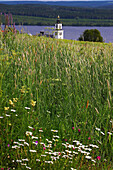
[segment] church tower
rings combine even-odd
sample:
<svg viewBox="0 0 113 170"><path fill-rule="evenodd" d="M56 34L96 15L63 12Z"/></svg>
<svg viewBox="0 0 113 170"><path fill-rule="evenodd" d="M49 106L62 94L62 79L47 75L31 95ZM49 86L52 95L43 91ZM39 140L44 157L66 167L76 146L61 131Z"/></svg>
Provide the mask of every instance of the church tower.
<svg viewBox="0 0 113 170"><path fill-rule="evenodd" d="M62 23L60 21L60 17L58 15L57 20L57 21L55 25L55 31L54 32L55 38L59 39L63 39L64 37L64 30L62 30Z"/></svg>

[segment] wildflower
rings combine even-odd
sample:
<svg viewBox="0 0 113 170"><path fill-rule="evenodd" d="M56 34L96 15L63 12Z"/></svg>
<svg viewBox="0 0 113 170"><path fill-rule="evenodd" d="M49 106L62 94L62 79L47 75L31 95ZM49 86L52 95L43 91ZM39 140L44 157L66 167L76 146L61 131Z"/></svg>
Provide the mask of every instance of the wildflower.
<svg viewBox="0 0 113 170"><path fill-rule="evenodd" d="M25 107L25 109L30 110L30 108L29 107Z"/></svg>
<svg viewBox="0 0 113 170"><path fill-rule="evenodd" d="M52 132L58 132L58 130L55 130L51 129Z"/></svg>
<svg viewBox="0 0 113 170"><path fill-rule="evenodd" d="M35 150L28 150L31 152L38 152Z"/></svg>
<svg viewBox="0 0 113 170"><path fill-rule="evenodd" d="M78 129L78 133L79 132L82 130Z"/></svg>
<svg viewBox="0 0 113 170"><path fill-rule="evenodd" d="M90 138L92 137L88 137L88 140L92 139Z"/></svg>
<svg viewBox="0 0 113 170"><path fill-rule="evenodd" d="M31 105L34 107L36 105L36 101L31 100Z"/></svg>
<svg viewBox="0 0 113 170"><path fill-rule="evenodd" d="M17 144L19 143L14 141L14 142L12 143Z"/></svg>
<svg viewBox="0 0 113 170"><path fill-rule="evenodd" d="M103 135L106 135L101 131L100 133Z"/></svg>
<svg viewBox="0 0 113 170"><path fill-rule="evenodd" d="M80 141L74 140L73 143L79 142Z"/></svg>
<svg viewBox="0 0 113 170"><path fill-rule="evenodd" d="M35 142L37 146L38 142L38 141Z"/></svg>
<svg viewBox="0 0 113 170"><path fill-rule="evenodd" d="M74 127L72 127L72 130L74 130Z"/></svg>
<svg viewBox="0 0 113 170"><path fill-rule="evenodd" d="M18 143L19 146L24 146L24 144L22 144Z"/></svg>
<svg viewBox="0 0 113 170"><path fill-rule="evenodd" d="M59 138L59 136L55 136L53 135L54 138Z"/></svg>
<svg viewBox="0 0 113 170"><path fill-rule="evenodd" d="M85 156L85 158L90 159L91 159L91 156Z"/></svg>
<svg viewBox="0 0 113 170"><path fill-rule="evenodd" d="M52 113L51 112L47 110L46 112L48 113Z"/></svg>
<svg viewBox="0 0 113 170"><path fill-rule="evenodd" d="M21 165L26 166L28 164L21 163Z"/></svg>
<svg viewBox="0 0 113 170"><path fill-rule="evenodd" d="M23 85L21 90L20 88L21 93L25 93L25 87Z"/></svg>
<svg viewBox="0 0 113 170"><path fill-rule="evenodd" d="M32 136L32 139L38 139L38 137Z"/></svg>
<svg viewBox="0 0 113 170"><path fill-rule="evenodd" d="M78 152L73 151L73 154L78 154Z"/></svg>
<svg viewBox="0 0 113 170"><path fill-rule="evenodd" d="M12 100L9 100L9 104L13 106L14 106L14 102L13 104Z"/></svg>
<svg viewBox="0 0 113 170"><path fill-rule="evenodd" d="M53 164L53 161L45 161L45 163L49 163Z"/></svg>
<svg viewBox="0 0 113 170"><path fill-rule="evenodd" d="M67 139L64 140L67 141Z"/></svg>
<svg viewBox="0 0 113 170"><path fill-rule="evenodd" d="M100 129L96 127L95 129L98 131L100 131Z"/></svg>
<svg viewBox="0 0 113 170"><path fill-rule="evenodd" d="M6 114L5 113L6 117L10 117L11 115Z"/></svg>
<svg viewBox="0 0 113 170"><path fill-rule="evenodd" d="M71 167L71 170L77 170L75 169Z"/></svg>
<svg viewBox="0 0 113 170"><path fill-rule="evenodd" d="M112 133L110 132L106 132L110 135L112 135Z"/></svg>
<svg viewBox="0 0 113 170"><path fill-rule="evenodd" d="M9 123L9 126L11 126L11 123Z"/></svg>
<svg viewBox="0 0 113 170"><path fill-rule="evenodd" d="M35 160L39 162L41 160L37 159Z"/></svg>
<svg viewBox="0 0 113 170"><path fill-rule="evenodd" d="M65 150L65 152L69 153L73 153L71 151L67 150Z"/></svg>
<svg viewBox="0 0 113 170"><path fill-rule="evenodd" d="M28 128L33 129L33 127L29 126L28 127Z"/></svg>
<svg viewBox="0 0 113 170"><path fill-rule="evenodd" d="M29 146L29 143L25 142L23 143L28 146Z"/></svg>
<svg viewBox="0 0 113 170"><path fill-rule="evenodd" d="M41 155L42 157L46 157L46 155Z"/></svg>
<svg viewBox="0 0 113 170"><path fill-rule="evenodd" d="M0 116L0 120L1 119L4 117Z"/></svg>
<svg viewBox="0 0 113 170"><path fill-rule="evenodd" d="M19 146L15 145L16 146L12 146L12 148L16 149L17 148L21 148Z"/></svg>
<svg viewBox="0 0 113 170"><path fill-rule="evenodd" d="M26 131L26 136L27 136L31 135L32 137L32 132Z"/></svg>
<svg viewBox="0 0 113 170"><path fill-rule="evenodd" d="M10 145L11 144L8 144L8 148Z"/></svg>
<svg viewBox="0 0 113 170"><path fill-rule="evenodd" d="M16 160L16 162L23 162L20 160Z"/></svg>
<svg viewBox="0 0 113 170"><path fill-rule="evenodd" d="M13 101L16 102L17 102L18 98L13 98Z"/></svg>
<svg viewBox="0 0 113 170"><path fill-rule="evenodd" d="M26 159L22 159L22 161L29 161L27 158Z"/></svg>
<svg viewBox="0 0 113 170"><path fill-rule="evenodd" d="M43 132L43 130L39 130L39 132Z"/></svg>
<svg viewBox="0 0 113 170"><path fill-rule="evenodd" d="M97 156L97 159L100 160L101 158L101 156Z"/></svg>
<svg viewBox="0 0 113 170"><path fill-rule="evenodd" d="M47 148L43 147L44 150Z"/></svg>
<svg viewBox="0 0 113 170"><path fill-rule="evenodd" d="M91 150L93 149L88 148L84 148L84 150L92 151Z"/></svg>
<svg viewBox="0 0 113 170"><path fill-rule="evenodd" d="M88 145L91 146L95 148L100 148L96 145L90 144Z"/></svg>
<svg viewBox="0 0 113 170"><path fill-rule="evenodd" d="M96 163L96 161L92 159L91 161L95 163Z"/></svg>
<svg viewBox="0 0 113 170"><path fill-rule="evenodd" d="M9 107L4 107L5 112L6 111L9 110Z"/></svg>
<svg viewBox="0 0 113 170"><path fill-rule="evenodd" d="M16 112L16 110L12 109L11 110L12 112Z"/></svg>
<svg viewBox="0 0 113 170"><path fill-rule="evenodd" d="M18 141L24 142L26 140L22 139L18 139Z"/></svg>

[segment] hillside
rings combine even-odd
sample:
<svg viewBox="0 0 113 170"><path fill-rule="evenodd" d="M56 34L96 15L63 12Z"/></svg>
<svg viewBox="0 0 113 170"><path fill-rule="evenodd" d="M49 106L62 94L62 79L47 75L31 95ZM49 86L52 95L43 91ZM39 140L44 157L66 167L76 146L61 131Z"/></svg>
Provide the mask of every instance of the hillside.
<svg viewBox="0 0 113 170"><path fill-rule="evenodd" d="M63 6L43 4L16 4L14 5L0 4L0 13L3 15L0 15L0 23L5 24L5 19L4 15L5 13L10 15L10 13L13 15L14 21L16 25L51 25L51 27L54 23L58 15L60 15L61 19L65 26L69 25L72 26L113 26L113 13L112 6L109 7L111 8L98 8L80 7L76 7L72 6L72 7L67 6ZM54 18L54 22L53 20Z"/></svg>
<svg viewBox="0 0 113 170"><path fill-rule="evenodd" d="M0 82L0 126L1 140L0 142L2 154L0 154L1 166L2 169L37 169L37 167L41 169L65 169L69 170L76 169L112 169L112 147L113 125L113 66L113 51L112 44L80 42L69 40L60 40L42 37L32 36L25 34L14 34L10 32L6 34L0 31Z"/></svg>

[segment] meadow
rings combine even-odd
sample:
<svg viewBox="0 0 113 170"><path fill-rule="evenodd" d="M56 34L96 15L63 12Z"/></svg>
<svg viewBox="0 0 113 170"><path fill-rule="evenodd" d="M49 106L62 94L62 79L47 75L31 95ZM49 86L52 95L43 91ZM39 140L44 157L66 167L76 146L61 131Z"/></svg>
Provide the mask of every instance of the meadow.
<svg viewBox="0 0 113 170"><path fill-rule="evenodd" d="M1 137L0 142L1 148L0 161L1 165L0 166L1 170L12 169L24 170L29 169L35 170L39 169L54 170L71 170L84 170L88 169L97 170L113 170L113 161L112 157L113 149L113 71L113 43L103 43L83 42L68 40L60 40L43 37L33 36L25 34L17 34L9 33L5 34L0 30L0 129Z"/></svg>

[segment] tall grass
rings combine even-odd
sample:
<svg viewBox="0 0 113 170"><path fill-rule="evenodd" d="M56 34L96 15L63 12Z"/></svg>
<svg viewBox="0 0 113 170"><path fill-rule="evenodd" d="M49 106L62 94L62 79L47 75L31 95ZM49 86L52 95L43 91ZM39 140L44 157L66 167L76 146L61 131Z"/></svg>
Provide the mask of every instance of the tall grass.
<svg viewBox="0 0 113 170"><path fill-rule="evenodd" d="M113 167L112 161L113 143L112 139L113 131L113 66L113 44L80 42L68 40L60 40L34 36L23 34L12 35L9 33L5 38L0 31L0 108L1 118L0 116L1 136L1 169L43 169L87 169L112 169Z"/></svg>

